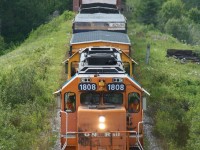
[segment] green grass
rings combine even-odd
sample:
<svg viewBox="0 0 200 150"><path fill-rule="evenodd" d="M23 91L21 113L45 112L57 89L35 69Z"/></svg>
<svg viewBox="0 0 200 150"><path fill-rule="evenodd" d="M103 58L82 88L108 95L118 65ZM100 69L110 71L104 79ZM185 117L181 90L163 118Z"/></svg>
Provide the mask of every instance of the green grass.
<svg viewBox="0 0 200 150"><path fill-rule="evenodd" d="M160 32L153 30L151 26L144 26L133 23L129 23L129 33L131 41L133 45L134 51L131 56L140 64L137 67L136 76L140 82L152 95L148 98L148 107L149 105L148 113L152 116L155 121L155 125L154 129L158 137L164 141L163 147L166 149L195 149L195 147L199 147L200 139L198 135L199 134L200 124L196 120L200 119L199 115L200 107L199 99L200 95L199 90L200 92L200 69L199 64L193 63L188 63L184 64L180 61L172 58L167 58L166 55L167 49L171 48L182 49L187 49L200 50L200 47L187 45L182 43L168 35L162 34ZM150 44L151 48L150 53L150 59L149 64L145 64L146 50L147 44Z"/></svg>
<svg viewBox="0 0 200 150"><path fill-rule="evenodd" d="M66 57L67 52L69 48L68 44L71 37L71 22L74 14L70 12L66 12L61 16L54 19L49 23L41 26L35 31L32 32L27 40L20 46L11 52L0 57L0 92L0 149L4 150L15 149L38 149L47 149L52 146L53 137L51 123L51 119L56 115L55 108L55 104L53 92L57 90L63 82L63 67L62 62ZM64 75L64 80L66 79Z"/></svg>

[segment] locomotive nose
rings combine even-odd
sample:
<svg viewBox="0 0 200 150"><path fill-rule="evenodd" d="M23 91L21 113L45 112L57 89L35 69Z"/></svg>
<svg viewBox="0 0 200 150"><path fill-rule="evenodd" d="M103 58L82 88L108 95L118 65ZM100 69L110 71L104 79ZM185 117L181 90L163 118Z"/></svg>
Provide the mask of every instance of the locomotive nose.
<svg viewBox="0 0 200 150"><path fill-rule="evenodd" d="M85 150L96 147L96 149L103 149L103 148L107 150L112 149L117 149L121 150L125 149L126 145L125 146L126 140L126 133L122 132L126 130L126 113L125 108L121 107L113 109L106 109L102 110L96 109L88 109L85 107L80 106L78 110L78 130L81 134L78 134L78 140L79 148Z"/></svg>

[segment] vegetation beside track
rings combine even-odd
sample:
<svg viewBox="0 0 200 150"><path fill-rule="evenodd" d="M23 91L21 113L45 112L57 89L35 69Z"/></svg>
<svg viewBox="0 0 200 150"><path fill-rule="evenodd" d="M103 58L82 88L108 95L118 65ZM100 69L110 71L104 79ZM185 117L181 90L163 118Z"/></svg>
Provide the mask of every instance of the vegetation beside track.
<svg viewBox="0 0 200 150"><path fill-rule="evenodd" d="M61 16L54 19L49 23L41 26L36 30L32 32L27 40L13 51L0 57L0 124L0 150L29 149L47 149L52 145L54 138L52 131L52 122L51 118L56 115L55 108L55 103L53 95L53 92L61 86L62 80L63 65L61 64L65 57L71 35L71 21L74 15L72 12L66 12Z"/></svg>
<svg viewBox="0 0 200 150"><path fill-rule="evenodd" d="M191 150L199 148L200 138L199 134L200 126L200 105L199 101L200 93L199 94L200 88L200 64L188 62L187 63L183 63L179 60L172 58L166 58L167 49L171 48L186 49L192 49L198 52L200 51L200 46L191 46L180 42L176 39L166 34L162 34L151 26L146 26L129 21L129 34L134 50L132 53L132 57L140 64L137 66L136 75L137 78L143 86L152 94L148 99L148 112L155 121L154 134L156 134L164 149L172 150L176 149L185 150ZM149 65L145 63L147 44L150 44L150 58Z"/></svg>

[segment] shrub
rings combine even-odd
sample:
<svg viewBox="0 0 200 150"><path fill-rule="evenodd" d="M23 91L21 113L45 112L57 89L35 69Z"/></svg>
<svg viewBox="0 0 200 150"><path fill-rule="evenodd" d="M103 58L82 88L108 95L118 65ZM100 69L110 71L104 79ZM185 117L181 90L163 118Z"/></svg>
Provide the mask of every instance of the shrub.
<svg viewBox="0 0 200 150"><path fill-rule="evenodd" d="M11 104L11 106L14 106L18 104L22 104L28 102L29 100L33 101L35 96L33 94L35 90L33 89L38 89L35 78L36 77L36 73L32 66L29 66L27 69L25 66L22 66L14 68L11 72L9 72L4 74L2 84L1 82L1 86L3 86L3 92L2 92L4 99L1 99L7 104Z"/></svg>
<svg viewBox="0 0 200 150"><path fill-rule="evenodd" d="M169 19L165 25L164 30L165 32L173 36L181 41L183 41L188 42L189 40L189 20L187 18L183 18L183 17L179 19L174 18L170 19Z"/></svg>
<svg viewBox="0 0 200 150"><path fill-rule="evenodd" d="M195 22L196 23L200 23L200 10L197 8L192 8L190 9L188 15L189 13L189 18Z"/></svg>
<svg viewBox="0 0 200 150"><path fill-rule="evenodd" d="M147 24L154 24L154 26L157 22L157 14L159 7L159 3L160 5L159 1L155 0L144 0L140 2L140 5L138 9L138 18L140 22Z"/></svg>
<svg viewBox="0 0 200 150"><path fill-rule="evenodd" d="M168 1L163 4L161 9L158 14L158 19L159 25L161 28L162 29L163 29L166 22L169 22L167 21L173 18L177 19L181 17L183 15L184 9L184 5L181 0L170 0Z"/></svg>
<svg viewBox="0 0 200 150"><path fill-rule="evenodd" d="M193 45L200 45L200 24L191 24L189 28L189 36L188 43L189 43Z"/></svg>
<svg viewBox="0 0 200 150"><path fill-rule="evenodd" d="M75 14L71 11L65 11L62 16L65 21L68 20L72 20Z"/></svg>
<svg viewBox="0 0 200 150"><path fill-rule="evenodd" d="M192 120L190 122L190 132L189 136L190 136L188 140L187 149L190 150L197 150L200 146L200 105L198 102L196 105L191 108L190 113L188 113L188 120Z"/></svg>
<svg viewBox="0 0 200 150"><path fill-rule="evenodd" d="M4 38L1 36L0 37L0 55L2 55L5 48Z"/></svg>

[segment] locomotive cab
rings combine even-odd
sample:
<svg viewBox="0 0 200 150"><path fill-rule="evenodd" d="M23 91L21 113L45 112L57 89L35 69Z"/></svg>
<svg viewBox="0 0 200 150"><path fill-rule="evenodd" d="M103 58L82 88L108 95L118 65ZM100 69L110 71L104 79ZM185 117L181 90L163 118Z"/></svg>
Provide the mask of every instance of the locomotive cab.
<svg viewBox="0 0 200 150"><path fill-rule="evenodd" d="M92 75L77 74L64 85L60 91L61 93L61 139L62 147L68 149L78 149L82 150L99 149L104 149L108 150L115 149L124 150L138 146L142 146L143 133L142 120L142 95L144 92L148 94L145 90L138 85L134 80L125 74L118 74L110 75L106 74ZM132 103L135 99L138 100L138 106L131 109ZM69 105L69 99L71 97L70 103Z"/></svg>

